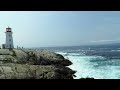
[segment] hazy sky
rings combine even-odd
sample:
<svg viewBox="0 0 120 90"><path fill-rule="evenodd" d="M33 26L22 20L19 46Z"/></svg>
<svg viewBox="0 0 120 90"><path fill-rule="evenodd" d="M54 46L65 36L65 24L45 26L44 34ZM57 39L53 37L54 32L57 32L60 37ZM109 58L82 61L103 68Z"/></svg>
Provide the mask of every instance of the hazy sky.
<svg viewBox="0 0 120 90"><path fill-rule="evenodd" d="M0 11L0 44L5 43L5 28L9 26L12 28L13 32L14 43L15 47L17 45L25 47L32 47L61 46L83 45L86 44L100 44L105 43L120 42L120 12L118 11Z"/></svg>

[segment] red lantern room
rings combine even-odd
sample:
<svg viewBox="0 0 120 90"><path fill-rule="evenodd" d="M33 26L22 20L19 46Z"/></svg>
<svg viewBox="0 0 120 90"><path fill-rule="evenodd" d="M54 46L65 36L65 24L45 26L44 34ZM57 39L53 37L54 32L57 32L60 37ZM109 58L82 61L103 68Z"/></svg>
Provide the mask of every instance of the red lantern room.
<svg viewBox="0 0 120 90"><path fill-rule="evenodd" d="M7 29L6 27L6 32L11 32L11 28L9 26Z"/></svg>

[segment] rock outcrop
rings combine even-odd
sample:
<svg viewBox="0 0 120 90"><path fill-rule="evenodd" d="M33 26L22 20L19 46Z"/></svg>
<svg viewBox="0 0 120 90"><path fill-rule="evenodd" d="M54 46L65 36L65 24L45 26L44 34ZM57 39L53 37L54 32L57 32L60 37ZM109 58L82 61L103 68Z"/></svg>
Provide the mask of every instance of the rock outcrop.
<svg viewBox="0 0 120 90"><path fill-rule="evenodd" d="M69 60L65 59L62 55L51 52L44 50L39 51L31 50L27 50L9 49L0 49L0 79L73 79L73 78L75 71L74 71L67 67L65 66L68 66L72 64Z"/></svg>

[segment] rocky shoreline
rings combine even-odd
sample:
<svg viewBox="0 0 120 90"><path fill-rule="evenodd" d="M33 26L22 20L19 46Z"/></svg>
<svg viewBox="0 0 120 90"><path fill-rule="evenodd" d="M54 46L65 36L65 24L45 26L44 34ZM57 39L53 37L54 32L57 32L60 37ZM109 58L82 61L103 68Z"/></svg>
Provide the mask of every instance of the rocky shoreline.
<svg viewBox="0 0 120 90"><path fill-rule="evenodd" d="M62 55L54 53L55 52L50 52L45 50L35 51L37 50L17 49L0 49L0 79L73 79L74 75L76 71L74 71L67 67L68 66L72 64L73 63L63 57Z"/></svg>

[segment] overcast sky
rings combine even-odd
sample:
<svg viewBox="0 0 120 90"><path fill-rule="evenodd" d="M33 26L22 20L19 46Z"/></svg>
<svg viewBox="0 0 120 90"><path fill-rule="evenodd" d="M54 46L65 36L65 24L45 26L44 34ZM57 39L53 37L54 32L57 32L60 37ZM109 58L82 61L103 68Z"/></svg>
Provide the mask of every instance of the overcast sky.
<svg viewBox="0 0 120 90"><path fill-rule="evenodd" d="M5 43L5 28L9 26L12 28L13 32L14 45L17 46L17 45L25 47L37 47L56 46L72 46L76 45L93 44L98 44L109 43L120 42L120 12L118 11L0 11L0 44Z"/></svg>

